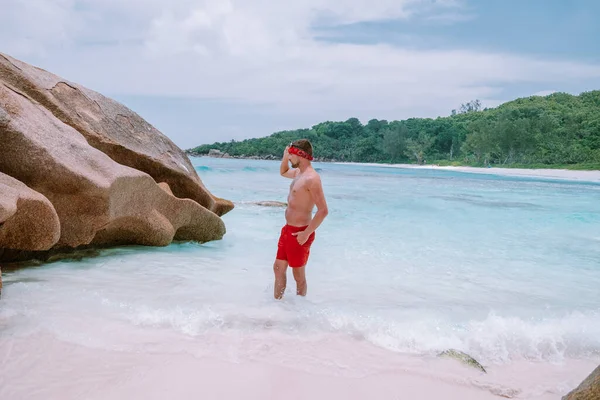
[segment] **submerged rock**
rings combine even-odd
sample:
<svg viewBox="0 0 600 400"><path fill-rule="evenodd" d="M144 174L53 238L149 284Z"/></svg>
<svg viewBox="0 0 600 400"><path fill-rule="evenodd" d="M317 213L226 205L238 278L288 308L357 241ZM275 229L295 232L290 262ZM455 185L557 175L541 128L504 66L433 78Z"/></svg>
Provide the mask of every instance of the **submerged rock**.
<svg viewBox="0 0 600 400"><path fill-rule="evenodd" d="M273 201L260 201L253 203L260 206L271 207L287 207L287 203L283 202Z"/></svg>
<svg viewBox="0 0 600 400"><path fill-rule="evenodd" d="M562 398L562 400L600 400L600 366L598 366L579 386Z"/></svg>
<svg viewBox="0 0 600 400"><path fill-rule="evenodd" d="M485 373L488 373L483 366L477 361L472 357L465 353L454 349L450 349L443 352L438 355L440 357L446 357L456 359L464 364L480 370Z"/></svg>
<svg viewBox="0 0 600 400"><path fill-rule="evenodd" d="M175 240L189 240L203 242L220 239L226 232L221 216L233 208L233 203L213 196L203 184L185 153L165 136L128 108L93 91L0 53L0 261L24 260L49 250L128 244L163 246Z"/></svg>

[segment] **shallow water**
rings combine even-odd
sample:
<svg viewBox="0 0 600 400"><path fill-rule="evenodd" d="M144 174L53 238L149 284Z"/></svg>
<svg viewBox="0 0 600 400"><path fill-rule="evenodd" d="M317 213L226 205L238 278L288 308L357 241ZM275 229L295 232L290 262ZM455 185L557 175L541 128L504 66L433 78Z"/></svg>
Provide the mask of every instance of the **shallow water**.
<svg viewBox="0 0 600 400"><path fill-rule="evenodd" d="M43 335L99 350L185 352L201 355L207 354L229 360L263 360L286 356L286 346L271 346L276 337L277 343L316 343L334 338L376 347L392 353L430 356L451 347L465 351L486 365L505 365L521 361L560 362L566 358L596 359L600 354L600 184L530 179L440 171L315 163L322 177L330 213L316 235L307 271L308 298L296 298L293 280L288 272L288 290L283 301L273 301L272 266L284 210L252 204L262 200L285 201L290 181L278 176L278 162L203 158L191 158L203 181L215 195L233 200L237 207L223 218L228 231L223 240L202 244L176 244L163 248L127 247L103 251L102 256L81 261L66 261L5 273L0 313L0 348L12 340ZM306 359L320 359L320 354L303 354Z"/></svg>

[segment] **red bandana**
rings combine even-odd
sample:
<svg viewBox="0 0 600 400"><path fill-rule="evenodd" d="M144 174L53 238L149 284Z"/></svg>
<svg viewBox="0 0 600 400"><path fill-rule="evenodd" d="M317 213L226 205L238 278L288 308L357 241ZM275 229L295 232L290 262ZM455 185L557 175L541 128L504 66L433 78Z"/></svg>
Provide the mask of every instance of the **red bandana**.
<svg viewBox="0 0 600 400"><path fill-rule="evenodd" d="M295 147L290 147L288 150L289 154L294 154L309 160L312 161L313 159L313 157L308 154L304 151Z"/></svg>

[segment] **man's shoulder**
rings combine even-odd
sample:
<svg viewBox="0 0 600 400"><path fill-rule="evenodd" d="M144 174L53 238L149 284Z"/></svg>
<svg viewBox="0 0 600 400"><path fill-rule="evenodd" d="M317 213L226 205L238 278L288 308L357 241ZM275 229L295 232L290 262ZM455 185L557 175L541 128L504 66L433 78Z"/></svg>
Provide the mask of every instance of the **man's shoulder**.
<svg viewBox="0 0 600 400"><path fill-rule="evenodd" d="M306 177L306 181L311 185L320 185L321 183L321 178L319 174L315 171L314 170Z"/></svg>

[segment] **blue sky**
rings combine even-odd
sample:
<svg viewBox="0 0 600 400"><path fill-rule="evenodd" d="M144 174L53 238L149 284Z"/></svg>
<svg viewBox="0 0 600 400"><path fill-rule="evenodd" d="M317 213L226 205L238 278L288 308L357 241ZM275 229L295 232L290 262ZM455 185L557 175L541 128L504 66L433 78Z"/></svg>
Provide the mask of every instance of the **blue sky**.
<svg viewBox="0 0 600 400"><path fill-rule="evenodd" d="M499 51L543 56L551 58L567 58L600 62L600 25L597 20L600 15L600 2L592 0L486 0L472 1L464 2L464 6L457 10L427 14L408 20L396 19L362 22L332 26L315 27L324 40L364 44L385 43L400 46L410 46L423 49L458 48L467 48L485 51Z"/></svg>
<svg viewBox="0 0 600 400"><path fill-rule="evenodd" d="M489 107L518 97L561 90L575 94L600 87L600 26L595 19L600 13L600 2L588 0L343 0L299 0L284 3L267 0L46 0L3 0L3 11L0 15L0 51L29 62L123 102L184 148L205 143L264 136L278 130L309 127L324 120L344 120L354 116L365 122L372 118L393 119L443 116L467 101L477 98Z"/></svg>

